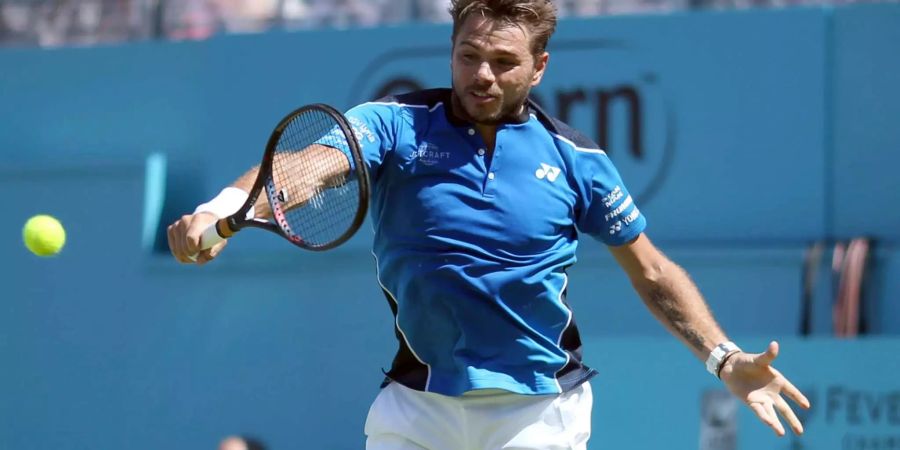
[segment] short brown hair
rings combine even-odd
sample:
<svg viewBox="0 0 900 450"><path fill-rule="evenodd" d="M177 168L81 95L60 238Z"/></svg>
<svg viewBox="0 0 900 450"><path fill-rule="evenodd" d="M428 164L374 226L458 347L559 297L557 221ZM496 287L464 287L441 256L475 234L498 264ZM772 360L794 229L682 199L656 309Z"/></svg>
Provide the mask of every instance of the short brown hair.
<svg viewBox="0 0 900 450"><path fill-rule="evenodd" d="M554 33L557 22L557 10L550 0L451 0L451 5L449 11L453 19L453 31L452 38L455 39L460 28L467 18L474 13L479 13L485 17L513 25L527 25L533 35L531 52L536 55L544 52L550 37Z"/></svg>

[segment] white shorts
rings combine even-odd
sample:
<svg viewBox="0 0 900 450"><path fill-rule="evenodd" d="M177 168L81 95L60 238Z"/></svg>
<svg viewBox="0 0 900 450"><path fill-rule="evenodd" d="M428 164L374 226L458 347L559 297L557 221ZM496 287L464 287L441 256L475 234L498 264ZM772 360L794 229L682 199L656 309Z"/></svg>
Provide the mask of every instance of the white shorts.
<svg viewBox="0 0 900 450"><path fill-rule="evenodd" d="M565 394L532 396L516 394L500 390L474 391L460 397L453 397L413 390L393 381L379 393L368 413L365 428L366 450L585 450L590 433L592 400L591 386L586 382Z"/></svg>

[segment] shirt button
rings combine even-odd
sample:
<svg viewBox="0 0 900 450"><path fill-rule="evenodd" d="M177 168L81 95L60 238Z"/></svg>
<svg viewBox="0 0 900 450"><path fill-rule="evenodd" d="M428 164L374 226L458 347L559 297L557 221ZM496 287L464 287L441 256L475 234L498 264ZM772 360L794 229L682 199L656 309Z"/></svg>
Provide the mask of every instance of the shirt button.
<svg viewBox="0 0 900 450"><path fill-rule="evenodd" d="M495 178L495 174L492 172L488 174L488 179L490 180L494 180Z"/></svg>
<svg viewBox="0 0 900 450"><path fill-rule="evenodd" d="M468 130L468 134L471 136L475 134L475 130L471 128Z"/></svg>
<svg viewBox="0 0 900 450"><path fill-rule="evenodd" d="M478 149L477 153L481 156L485 155L486 152L485 149L480 149L482 148Z"/></svg>

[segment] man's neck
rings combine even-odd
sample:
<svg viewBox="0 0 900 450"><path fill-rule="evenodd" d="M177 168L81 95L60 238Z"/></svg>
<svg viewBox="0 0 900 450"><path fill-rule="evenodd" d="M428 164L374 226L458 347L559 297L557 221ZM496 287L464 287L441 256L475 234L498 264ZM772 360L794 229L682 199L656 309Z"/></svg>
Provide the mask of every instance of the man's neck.
<svg viewBox="0 0 900 450"><path fill-rule="evenodd" d="M469 116L466 112L455 92L451 92L451 104L452 106L451 113L459 119L472 123L483 139L489 151L493 150L496 138L497 123L479 123ZM508 120L515 123L517 117L521 117L525 109L525 104L523 104L516 113L500 121L504 122Z"/></svg>
<svg viewBox="0 0 900 450"><path fill-rule="evenodd" d="M476 123L474 126L481 136L484 141L488 151L493 151L496 139L496 135L497 125L488 125L480 124Z"/></svg>

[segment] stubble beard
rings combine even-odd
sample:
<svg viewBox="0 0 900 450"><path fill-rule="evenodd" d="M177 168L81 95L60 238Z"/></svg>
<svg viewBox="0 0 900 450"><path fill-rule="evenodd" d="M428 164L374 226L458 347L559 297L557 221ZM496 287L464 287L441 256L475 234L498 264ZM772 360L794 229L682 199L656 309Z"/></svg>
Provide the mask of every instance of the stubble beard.
<svg viewBox="0 0 900 450"><path fill-rule="evenodd" d="M499 110L495 113L479 114L474 114L468 108L462 98L465 93L460 94L455 86L452 89L452 102L455 114L459 116L463 119L476 124L483 125L494 126L506 122L515 121L518 117L527 100L529 90L526 90L523 96L508 104L502 103Z"/></svg>

